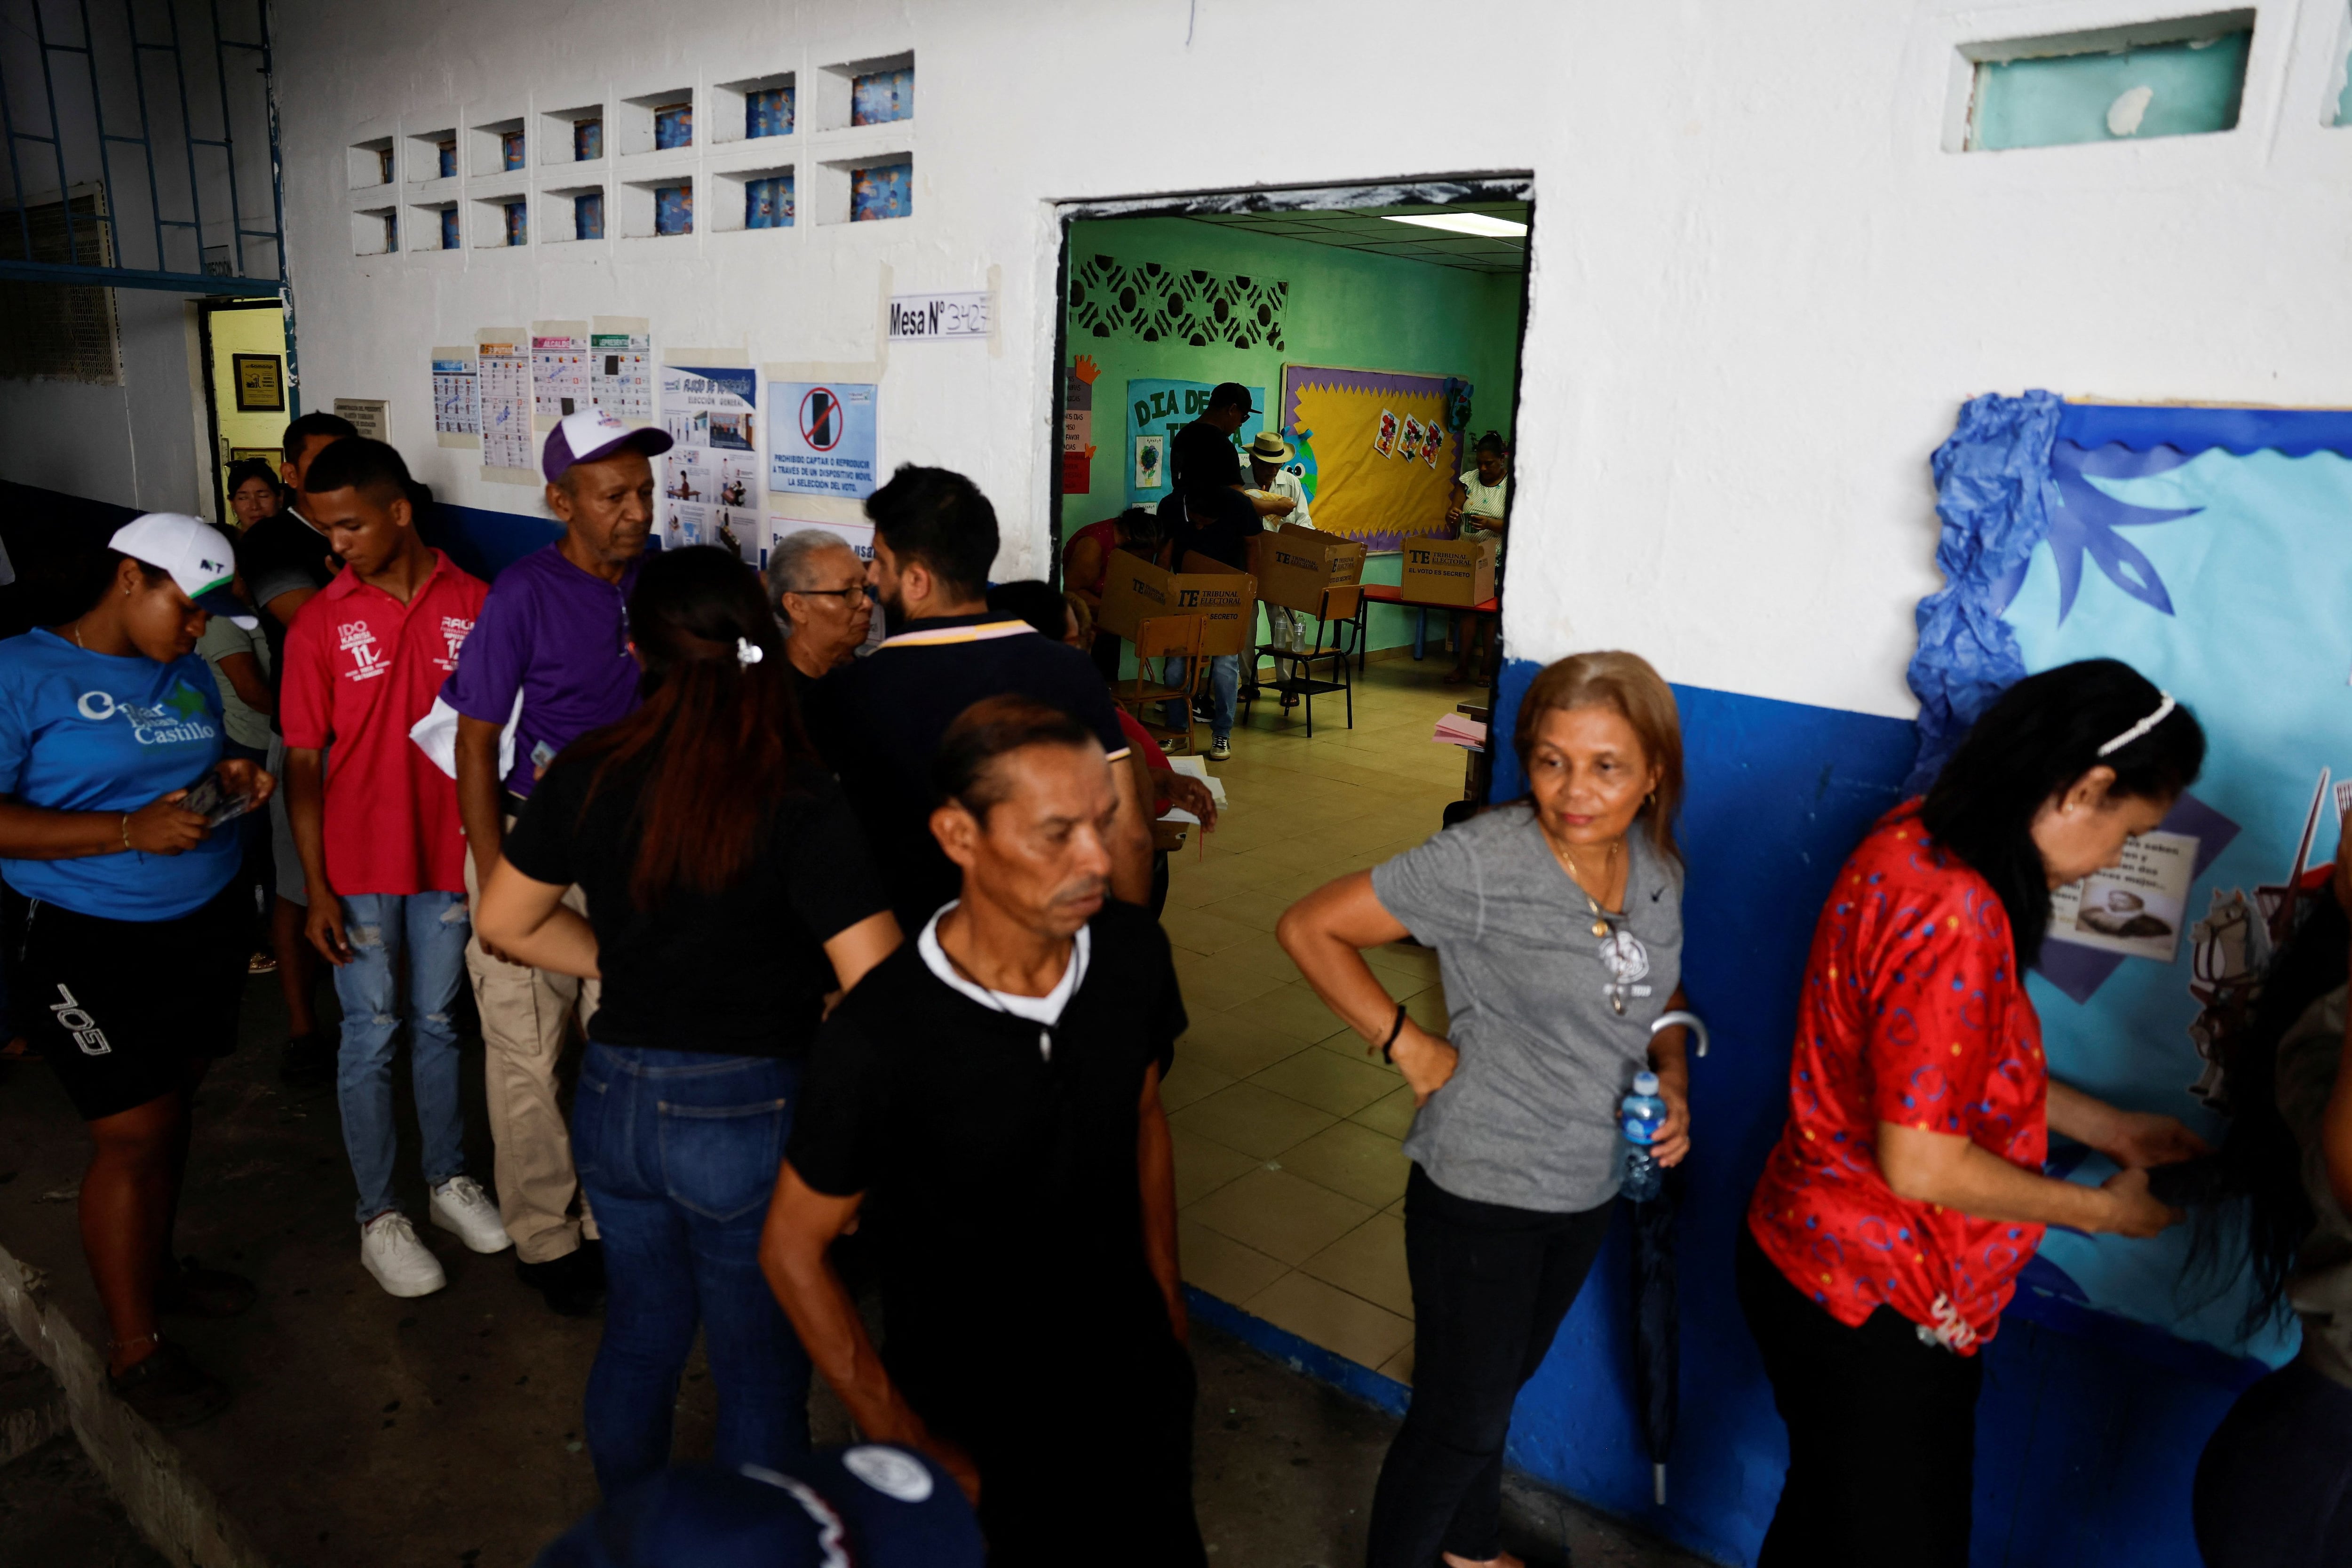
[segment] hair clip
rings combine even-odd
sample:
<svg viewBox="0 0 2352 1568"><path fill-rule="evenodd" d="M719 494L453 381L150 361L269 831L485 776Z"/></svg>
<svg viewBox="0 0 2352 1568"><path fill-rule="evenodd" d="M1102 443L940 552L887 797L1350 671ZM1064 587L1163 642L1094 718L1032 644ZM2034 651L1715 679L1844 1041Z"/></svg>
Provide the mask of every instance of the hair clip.
<svg viewBox="0 0 2352 1568"><path fill-rule="evenodd" d="M740 665L752 666L761 663L764 657L763 648L739 636L736 644L736 656Z"/></svg>
<svg viewBox="0 0 2352 1568"><path fill-rule="evenodd" d="M2150 732L2177 708L2177 701L2171 694L2159 690L2160 700L2157 708L2145 718L2099 747L2096 755L2105 758Z"/></svg>

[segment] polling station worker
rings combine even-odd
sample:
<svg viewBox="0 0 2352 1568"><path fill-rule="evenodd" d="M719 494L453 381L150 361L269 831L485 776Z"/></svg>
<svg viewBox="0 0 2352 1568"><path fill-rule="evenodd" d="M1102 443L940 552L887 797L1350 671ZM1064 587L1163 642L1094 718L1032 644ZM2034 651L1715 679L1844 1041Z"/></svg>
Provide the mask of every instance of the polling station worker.
<svg viewBox="0 0 2352 1568"><path fill-rule="evenodd" d="M1414 850L1312 892L1281 917L1277 939L1327 1005L1404 1073L1417 1105L1403 1152L1413 1163L1405 1197L1405 1252L1414 1306L1414 1384L1408 1412L1381 1468L1370 1518L1370 1568L1488 1564L1500 1555L1501 1465L1516 1394L1542 1363L1607 1233L1619 1184L1617 1110L1640 1070L1654 1070L1669 1111L1653 1147L1662 1165L1678 1164L1690 1146L1683 1029L1651 1030L1662 1013L1679 1006L1682 870L1671 828L1682 788L1682 746L1673 694L1653 668L1632 653L1580 654L1546 668L1528 687L1513 735L1529 795L1444 831ZM1450 1040L1420 1027L1364 962L1361 951L1412 937L1439 952L1446 995L1477 1001L1454 1010Z"/></svg>
<svg viewBox="0 0 2352 1568"><path fill-rule="evenodd" d="M1882 817L1841 870L1818 921L1801 996L1785 1131L1769 1156L1737 1243L1737 1289L1790 1436L1790 1468L1759 1568L1833 1568L1898 1561L1928 1568L1968 1564L1976 1406L1983 1375L1981 1354L2047 1225L2147 1237L2180 1217L2150 1194L2145 1168L2202 1152L2197 1138L2171 1117L2120 1110L2048 1078L2037 1014L2022 981L2049 928L2052 890L2120 862L2126 840L2155 828L2200 773L2206 740L2192 714L2124 663L2104 659L2068 664L2019 680L1983 714L1927 795ZM2124 1168L2097 1188L2041 1173L2052 1129L2108 1156Z"/></svg>
<svg viewBox="0 0 2352 1568"><path fill-rule="evenodd" d="M1154 510L1139 506L1079 529L1064 545L1063 582L1086 605L1091 618L1099 616L1115 552L1122 549L1143 559L1158 563L1165 542L1160 517ZM1122 639L1108 631L1094 631L1087 651L1107 683L1118 679Z"/></svg>
<svg viewBox="0 0 2352 1568"><path fill-rule="evenodd" d="M1262 432L1244 451L1251 474L1247 494L1258 510L1267 531L1286 525L1314 527L1301 478L1289 468L1296 452L1276 433ZM1305 615L1284 606L1270 605L1266 606L1271 638L1276 648L1304 650L1311 645L1304 631ZM1266 507L1268 500L1287 503L1276 511Z"/></svg>

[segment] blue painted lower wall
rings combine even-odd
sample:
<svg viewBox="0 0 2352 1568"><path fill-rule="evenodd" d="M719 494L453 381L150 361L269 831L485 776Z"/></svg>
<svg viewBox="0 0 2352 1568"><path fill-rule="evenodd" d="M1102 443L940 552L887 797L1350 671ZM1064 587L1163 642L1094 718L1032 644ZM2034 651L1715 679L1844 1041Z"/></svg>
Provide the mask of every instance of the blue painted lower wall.
<svg viewBox="0 0 2352 1568"><path fill-rule="evenodd" d="M1534 1477L1724 1563L1751 1563L1776 1502L1786 1461L1785 1435L1732 1291L1732 1243L1754 1181L1784 1119L1790 1026L1813 922L1832 875L1872 821L1895 803L1916 746L1908 721L1679 687L1689 786L1679 829L1686 864L1687 990L1714 1031L1714 1050L1693 1072L1694 1151L1679 1242L1683 1322L1681 1425L1664 1510L1652 1506L1649 1458L1633 1404L1628 1250L1622 1223L1539 1373L1521 1396L1511 1436L1510 1461ZM2172 1353L2170 1340L2095 1313L2021 1299L1991 1348L1979 1426L1973 1564L2197 1568L2188 1500L2197 1456L2249 1373L2222 1356ZM1538 666L1518 660L1506 668L1496 707L1495 799L1507 799L1523 786L1508 743L1517 704ZM1261 1340L1276 1354L1391 1408L1392 1394L1324 1366L1285 1336L1227 1308L1216 1320Z"/></svg>

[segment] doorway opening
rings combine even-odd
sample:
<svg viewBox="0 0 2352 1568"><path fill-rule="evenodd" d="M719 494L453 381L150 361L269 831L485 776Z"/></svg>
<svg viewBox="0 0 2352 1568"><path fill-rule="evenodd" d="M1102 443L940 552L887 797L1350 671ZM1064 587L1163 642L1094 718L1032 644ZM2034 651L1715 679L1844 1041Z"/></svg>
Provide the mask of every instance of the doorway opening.
<svg viewBox="0 0 2352 1568"><path fill-rule="evenodd" d="M1063 205L1051 545L1060 581L1097 616L1097 658L1127 709L1224 797L1218 827L1172 856L1164 916L1192 1020L1162 1090L1175 1132L1186 1279L1213 1297L1372 1371L1410 1382L1412 1310L1401 1227L1412 1093L1307 988L1272 935L1283 910L1316 887L1410 849L1486 797L1485 752L1449 741L1483 740L1501 666L1499 626L1511 532L1511 462L1536 197L1530 175L1509 174L1335 187L1255 190ZM1446 1007L1433 952L1402 942L1366 954L1418 1023L1443 1031ZM1173 637L1207 658L1143 662ZM1197 428L1214 414L1232 455ZM1258 517L1237 511L1219 489L1236 489ZM1248 395L1237 426L1228 383Z"/></svg>
<svg viewBox="0 0 2352 1568"><path fill-rule="evenodd" d="M210 449L210 473L207 487L223 530L234 535L238 526L231 498L230 472L241 462L266 461L273 477L278 473L284 430L291 417L288 342L282 302L273 295L256 299L205 300L198 302L197 314Z"/></svg>

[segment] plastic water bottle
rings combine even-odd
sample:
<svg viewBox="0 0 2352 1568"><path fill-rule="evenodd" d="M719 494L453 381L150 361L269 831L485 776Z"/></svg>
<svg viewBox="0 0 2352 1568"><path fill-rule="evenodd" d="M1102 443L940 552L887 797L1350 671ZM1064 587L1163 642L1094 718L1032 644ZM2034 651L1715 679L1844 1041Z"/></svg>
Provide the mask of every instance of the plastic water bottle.
<svg viewBox="0 0 2352 1568"><path fill-rule="evenodd" d="M1649 1150L1667 1115L1667 1105L1658 1094L1659 1081L1654 1072L1642 1071L1635 1076L1633 1090L1621 1103L1620 1127L1626 1144L1622 1152L1620 1194L1636 1203L1655 1200L1662 1189L1663 1171Z"/></svg>

